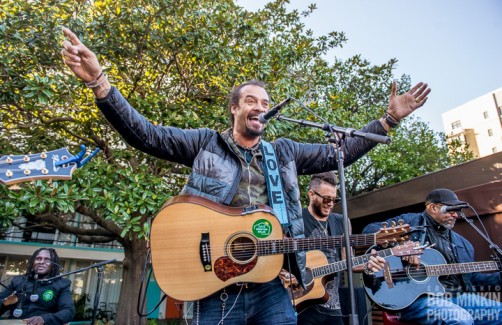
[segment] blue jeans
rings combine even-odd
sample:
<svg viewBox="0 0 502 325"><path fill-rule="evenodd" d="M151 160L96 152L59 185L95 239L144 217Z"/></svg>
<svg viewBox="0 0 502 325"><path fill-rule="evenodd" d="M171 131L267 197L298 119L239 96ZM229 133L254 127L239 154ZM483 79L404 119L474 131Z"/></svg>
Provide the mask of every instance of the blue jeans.
<svg viewBox="0 0 502 325"><path fill-rule="evenodd" d="M313 306L306 309L298 315L298 325L344 325L343 320L341 315L337 316L327 315L320 312Z"/></svg>
<svg viewBox="0 0 502 325"><path fill-rule="evenodd" d="M400 312L400 320L417 322L421 324L453 324L457 325L488 324L502 324L502 303L484 297L474 293L453 293L447 292L444 296L440 297L426 296L421 297L408 307ZM496 293L486 293L490 295Z"/></svg>
<svg viewBox="0 0 502 325"><path fill-rule="evenodd" d="M206 325L227 324L243 325L247 324L266 325L275 324L292 325L296 325L297 321L296 313L294 309L287 291L277 277L276 279L270 282L261 284L249 284L248 288L233 285L206 298L194 303L193 324ZM224 301L224 309L222 306Z"/></svg>

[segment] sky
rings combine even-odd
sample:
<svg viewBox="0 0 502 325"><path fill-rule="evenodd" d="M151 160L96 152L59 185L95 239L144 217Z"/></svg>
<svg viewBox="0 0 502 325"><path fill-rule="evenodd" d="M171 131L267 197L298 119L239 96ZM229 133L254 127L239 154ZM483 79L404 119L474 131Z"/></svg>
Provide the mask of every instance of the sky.
<svg viewBox="0 0 502 325"><path fill-rule="evenodd" d="M348 39L343 48L334 50L330 55L343 59L358 54L376 66L384 63L395 57L398 61L394 76L399 77L403 74L409 75L413 84L422 81L428 83L432 91L426 104L414 113L436 131L444 131L441 117L442 113L502 87L502 0L425 0L417 1L395 0L291 0L287 8L303 11L312 3L316 3L317 9L308 18L301 18L307 28L311 29L316 36L325 35L332 31L343 31ZM237 4L249 10L258 10L271 1L263 0L235 0Z"/></svg>

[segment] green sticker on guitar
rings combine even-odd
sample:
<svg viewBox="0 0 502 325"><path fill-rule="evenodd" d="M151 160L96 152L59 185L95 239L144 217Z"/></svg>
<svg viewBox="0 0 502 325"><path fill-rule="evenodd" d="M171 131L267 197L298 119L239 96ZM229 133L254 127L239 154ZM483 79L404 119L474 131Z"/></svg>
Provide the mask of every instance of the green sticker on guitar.
<svg viewBox="0 0 502 325"><path fill-rule="evenodd" d="M271 234L272 230L272 225L268 220L264 219L260 219L256 221L255 221L253 225L252 230L253 234L258 238L265 238L269 236Z"/></svg>

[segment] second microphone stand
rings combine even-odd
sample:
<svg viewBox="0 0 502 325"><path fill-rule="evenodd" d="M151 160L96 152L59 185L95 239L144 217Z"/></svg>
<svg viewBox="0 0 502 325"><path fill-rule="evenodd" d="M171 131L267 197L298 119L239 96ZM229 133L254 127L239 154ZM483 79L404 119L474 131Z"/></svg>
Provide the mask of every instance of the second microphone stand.
<svg viewBox="0 0 502 325"><path fill-rule="evenodd" d="M94 325L96 319L98 306L99 304L99 299L101 292L102 281L103 279L104 265L116 262L116 258L112 260L104 261L100 262L90 265L90 266L60 274L57 276L46 279L39 281L45 282L54 280L71 274L83 272L87 270L92 268L96 268L98 273L98 281L97 281L95 294L93 307L92 314L91 324Z"/></svg>
<svg viewBox="0 0 502 325"><path fill-rule="evenodd" d="M344 236L344 244L346 252L346 259L348 279L348 284L350 296L351 315L350 324L355 325L359 325L359 320L356 309L352 265L352 254L350 240L350 230L347 205L344 169L344 156L342 148L345 137L357 137L376 142L386 144L390 143L390 138L386 136L370 133L361 132L351 128L344 128L331 125L327 123L323 124L316 123L303 120L292 119L279 115L276 119L296 123L302 126L308 126L321 129L334 136L327 141L334 143L337 154L336 158L337 162L341 197L343 220Z"/></svg>
<svg viewBox="0 0 502 325"><path fill-rule="evenodd" d="M496 261L500 269L501 267L502 269L502 249L495 243L489 238L488 234L483 233L474 223L471 219L467 218L464 213L460 213L461 217L464 220L474 229L486 240L489 245L489 247L493 252L492 258ZM471 208L476 214L477 215L476 211L471 207ZM481 223L481 219L479 219L480 224Z"/></svg>

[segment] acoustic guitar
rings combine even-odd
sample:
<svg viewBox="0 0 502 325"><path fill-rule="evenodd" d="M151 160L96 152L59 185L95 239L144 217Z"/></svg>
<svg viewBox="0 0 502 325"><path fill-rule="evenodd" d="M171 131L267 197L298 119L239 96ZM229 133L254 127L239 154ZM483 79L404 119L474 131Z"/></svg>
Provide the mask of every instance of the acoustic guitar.
<svg viewBox="0 0 502 325"><path fill-rule="evenodd" d="M441 296L445 294L445 289L439 281L439 276L499 270L499 265L494 261L471 262L465 263L447 264L445 259L441 253L434 249L429 248L424 250L419 267L415 265L404 264L399 257L392 257L386 258L390 265L390 271L387 275L380 271L371 276L364 274L363 279L365 290L367 295L371 300L384 309L393 310L400 310L409 306L419 297L426 294L434 296Z"/></svg>
<svg viewBox="0 0 502 325"><path fill-rule="evenodd" d="M343 246L343 236L315 238L283 238L282 227L269 206L259 205L241 208L224 206L204 198L192 195L181 195L172 198L166 203L152 222L150 237L150 244L152 255L152 264L158 286L169 296L180 301L192 301L206 297L232 284L241 282L262 283L269 282L278 276L283 264L283 254L303 251L327 249ZM377 234L350 235L351 246L371 246L375 244L388 244L406 239L409 228L408 224L395 227L382 229Z"/></svg>
<svg viewBox="0 0 502 325"><path fill-rule="evenodd" d="M329 300L329 294L325 289L326 284L334 273L342 271L347 269L347 265L346 260L338 261L333 263L329 263L324 253L320 251L310 251L306 253L307 258L306 269L305 289L301 286L295 287L290 293L297 312L300 313L310 306L316 304L322 304ZM406 241L391 248L380 250L375 254L383 258L387 258L393 256L401 256L419 255L423 253L423 247L417 242ZM352 258L352 266L356 267L367 263L373 254L367 254L358 256Z"/></svg>

